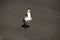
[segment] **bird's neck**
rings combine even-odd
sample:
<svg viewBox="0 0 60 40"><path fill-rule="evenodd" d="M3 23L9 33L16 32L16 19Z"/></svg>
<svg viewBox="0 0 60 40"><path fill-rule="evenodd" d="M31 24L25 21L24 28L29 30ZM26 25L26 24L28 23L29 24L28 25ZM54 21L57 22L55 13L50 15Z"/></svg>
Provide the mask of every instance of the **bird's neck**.
<svg viewBox="0 0 60 40"><path fill-rule="evenodd" d="M27 12L27 16L30 18L31 17L31 13L29 12Z"/></svg>

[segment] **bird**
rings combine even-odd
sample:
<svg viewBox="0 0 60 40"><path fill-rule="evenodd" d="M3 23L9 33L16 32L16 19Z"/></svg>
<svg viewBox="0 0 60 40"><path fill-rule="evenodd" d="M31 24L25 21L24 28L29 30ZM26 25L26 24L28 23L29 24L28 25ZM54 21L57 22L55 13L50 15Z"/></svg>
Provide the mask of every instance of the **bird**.
<svg viewBox="0 0 60 40"><path fill-rule="evenodd" d="M30 21L31 23L32 17L32 16L30 8L28 8L27 12L24 18L25 22L29 23Z"/></svg>
<svg viewBox="0 0 60 40"><path fill-rule="evenodd" d="M31 20L32 22L32 18L31 9L29 7L23 19L23 22L25 26L30 24Z"/></svg>

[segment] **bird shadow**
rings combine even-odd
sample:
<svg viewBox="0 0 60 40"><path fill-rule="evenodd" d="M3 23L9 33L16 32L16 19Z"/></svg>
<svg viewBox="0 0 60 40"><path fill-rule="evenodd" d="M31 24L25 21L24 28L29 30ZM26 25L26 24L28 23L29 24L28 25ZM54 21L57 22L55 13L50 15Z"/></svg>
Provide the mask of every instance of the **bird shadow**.
<svg viewBox="0 0 60 40"><path fill-rule="evenodd" d="M23 23L22 28L26 29L30 27L30 25L26 25L24 24Z"/></svg>

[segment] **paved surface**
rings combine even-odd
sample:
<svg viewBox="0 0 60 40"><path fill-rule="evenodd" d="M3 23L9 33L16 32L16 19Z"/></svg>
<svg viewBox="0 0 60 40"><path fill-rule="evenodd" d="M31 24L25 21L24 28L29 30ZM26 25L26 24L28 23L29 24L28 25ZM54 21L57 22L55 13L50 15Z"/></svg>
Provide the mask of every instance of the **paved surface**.
<svg viewBox="0 0 60 40"><path fill-rule="evenodd" d="M60 40L60 0L24 0L26 1L22 0L0 0L0 40ZM30 28L27 29L29 30L25 30L21 27L22 23L23 25L22 20L23 19L25 12L26 14L27 8L31 8L32 11L31 12L33 16L33 19L31 23L30 24Z"/></svg>

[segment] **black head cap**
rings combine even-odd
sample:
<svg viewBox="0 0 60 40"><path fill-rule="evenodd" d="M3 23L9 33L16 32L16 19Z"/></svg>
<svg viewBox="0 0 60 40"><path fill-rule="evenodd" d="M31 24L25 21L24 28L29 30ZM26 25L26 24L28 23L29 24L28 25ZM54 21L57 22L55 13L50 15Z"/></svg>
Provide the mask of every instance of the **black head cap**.
<svg viewBox="0 0 60 40"><path fill-rule="evenodd" d="M29 7L28 9L30 9Z"/></svg>

